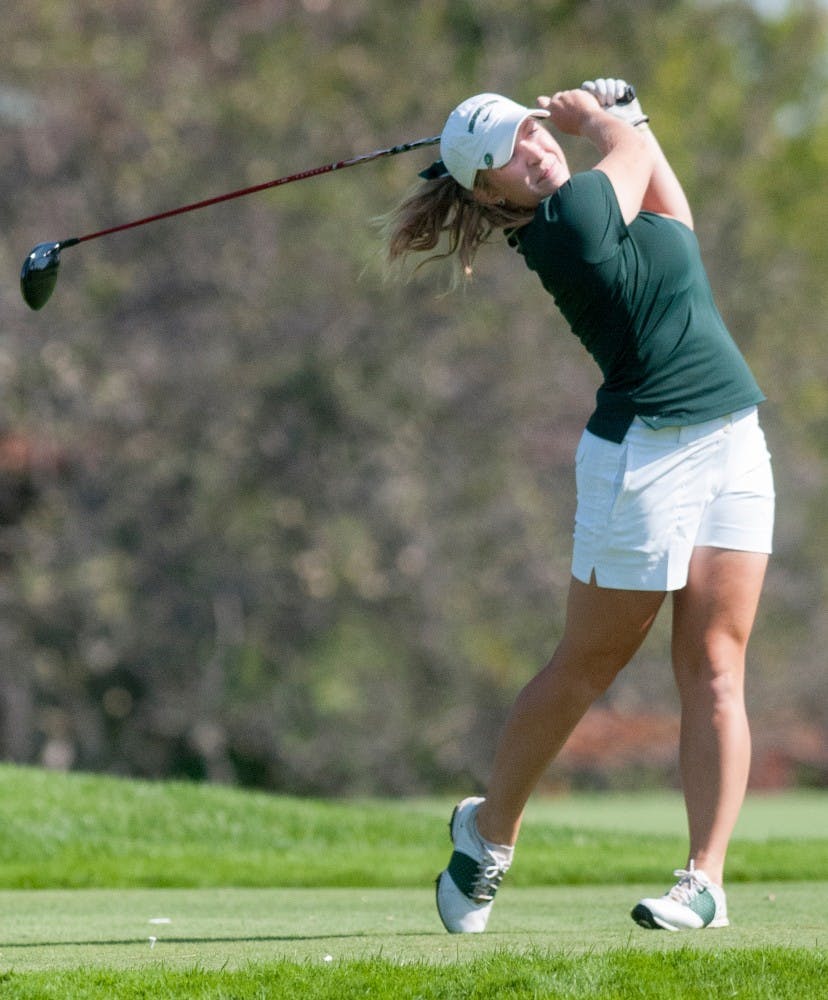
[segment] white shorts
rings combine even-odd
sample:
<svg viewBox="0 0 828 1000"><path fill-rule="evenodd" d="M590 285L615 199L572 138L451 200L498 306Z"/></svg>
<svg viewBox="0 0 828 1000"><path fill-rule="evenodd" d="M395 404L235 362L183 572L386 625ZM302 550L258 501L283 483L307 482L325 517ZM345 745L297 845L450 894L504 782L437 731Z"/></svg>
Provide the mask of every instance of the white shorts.
<svg viewBox="0 0 828 1000"><path fill-rule="evenodd" d="M775 500L770 458L755 407L700 424L652 430L637 417L620 445L584 432L576 454L577 506L572 567L573 576L587 584L594 574L598 586L617 589L670 591L685 587L692 550L698 545L763 553L771 553Z"/></svg>

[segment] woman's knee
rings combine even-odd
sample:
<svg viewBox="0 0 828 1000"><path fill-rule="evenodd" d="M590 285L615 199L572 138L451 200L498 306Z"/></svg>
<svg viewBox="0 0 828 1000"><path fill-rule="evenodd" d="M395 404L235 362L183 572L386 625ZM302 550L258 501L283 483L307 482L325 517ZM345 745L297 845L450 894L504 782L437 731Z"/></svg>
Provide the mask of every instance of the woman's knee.
<svg viewBox="0 0 828 1000"><path fill-rule="evenodd" d="M533 689L549 690L553 697L564 695L570 696L582 702L592 702L606 692L630 658L614 649L571 650L564 642L546 666L527 687L530 697Z"/></svg>
<svg viewBox="0 0 828 1000"><path fill-rule="evenodd" d="M702 699L705 703L724 706L731 703L742 703L744 699L744 679L745 669L744 650L728 645L718 651L708 650L702 651L696 656L674 659L674 671L679 692L683 702L689 699Z"/></svg>

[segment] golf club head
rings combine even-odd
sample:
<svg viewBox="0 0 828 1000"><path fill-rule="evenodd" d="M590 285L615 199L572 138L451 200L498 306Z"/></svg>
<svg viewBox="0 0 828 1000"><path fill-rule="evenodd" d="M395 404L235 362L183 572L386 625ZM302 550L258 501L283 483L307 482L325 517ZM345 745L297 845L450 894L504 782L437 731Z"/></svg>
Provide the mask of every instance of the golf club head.
<svg viewBox="0 0 828 1000"><path fill-rule="evenodd" d="M59 262L60 243L48 242L36 245L23 262L20 280L22 297L32 310L39 310L48 301L56 285Z"/></svg>

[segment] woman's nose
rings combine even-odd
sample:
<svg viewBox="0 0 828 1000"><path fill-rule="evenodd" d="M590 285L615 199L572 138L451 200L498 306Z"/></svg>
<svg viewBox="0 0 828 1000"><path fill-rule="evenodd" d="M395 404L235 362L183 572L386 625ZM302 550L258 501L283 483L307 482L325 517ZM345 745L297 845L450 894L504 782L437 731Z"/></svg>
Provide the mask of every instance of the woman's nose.
<svg viewBox="0 0 828 1000"><path fill-rule="evenodd" d="M539 160L542 156L542 151L539 145L530 139L524 139L519 142L519 145L524 155L530 163Z"/></svg>

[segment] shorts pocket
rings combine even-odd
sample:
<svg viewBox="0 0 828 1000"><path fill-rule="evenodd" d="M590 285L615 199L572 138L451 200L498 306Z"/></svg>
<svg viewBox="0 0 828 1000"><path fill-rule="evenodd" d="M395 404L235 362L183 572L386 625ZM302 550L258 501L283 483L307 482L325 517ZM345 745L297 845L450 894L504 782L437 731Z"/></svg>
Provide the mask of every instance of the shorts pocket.
<svg viewBox="0 0 828 1000"><path fill-rule="evenodd" d="M609 521L618 498L622 494L627 464L628 445L606 441L585 431L576 453L576 483L579 520L593 530L599 531L604 529Z"/></svg>

